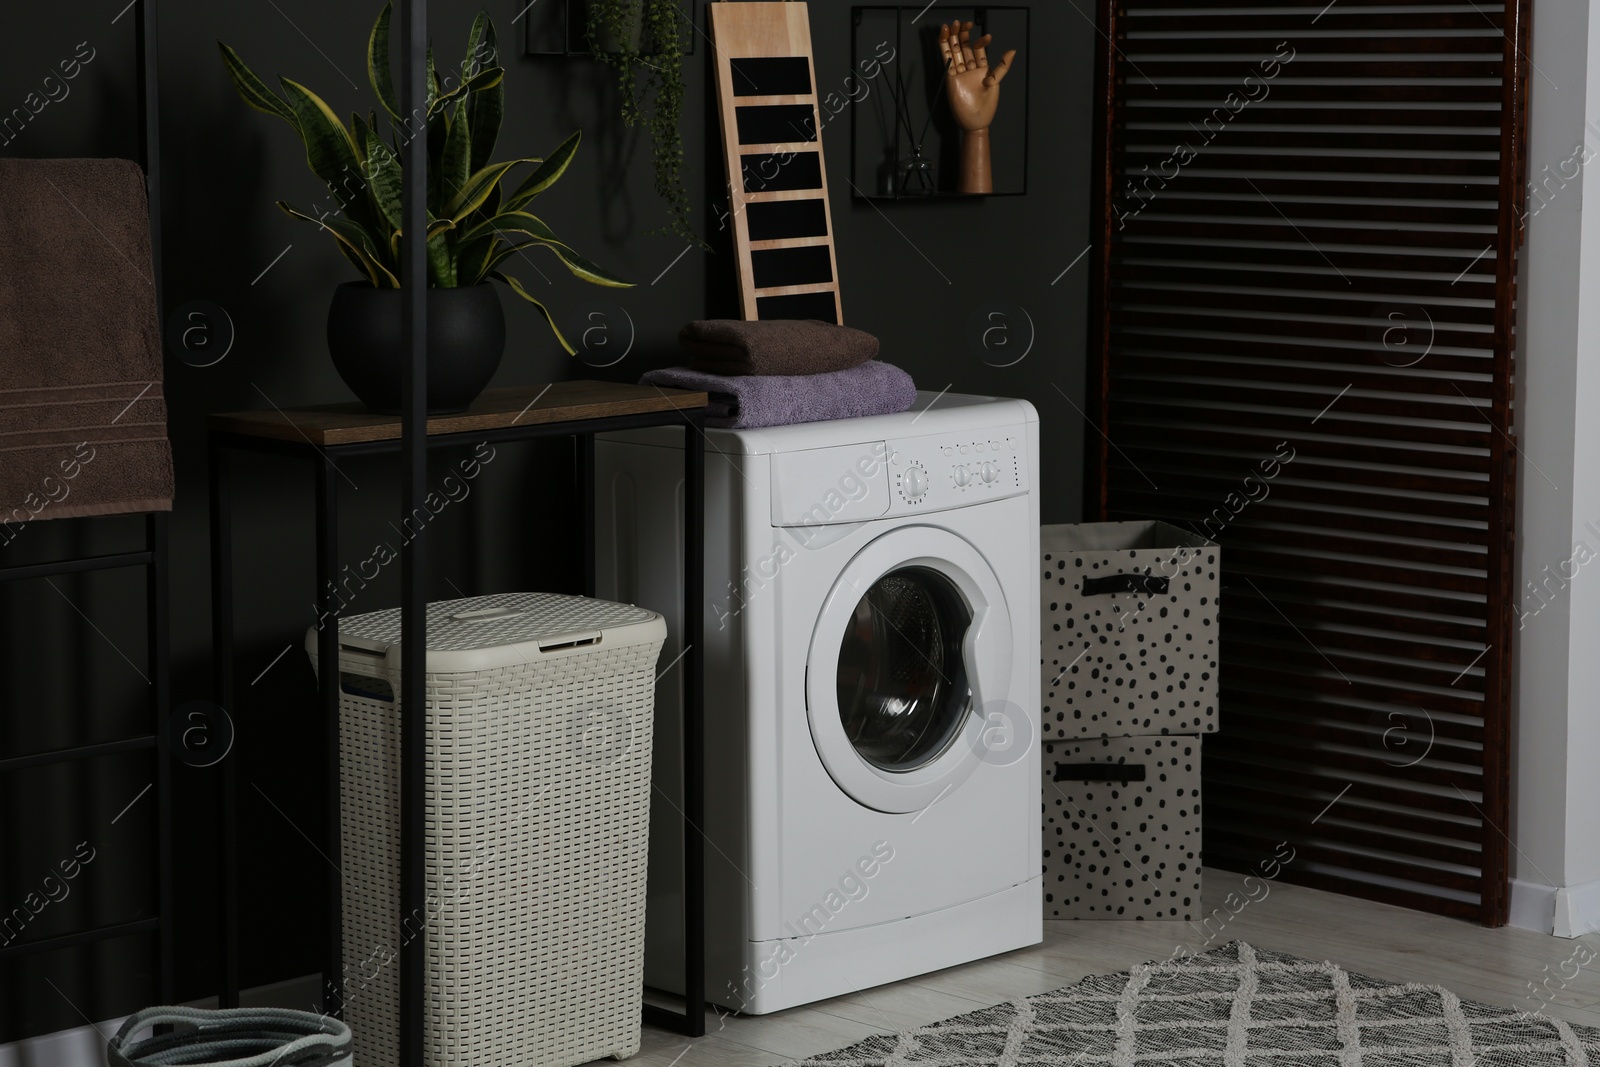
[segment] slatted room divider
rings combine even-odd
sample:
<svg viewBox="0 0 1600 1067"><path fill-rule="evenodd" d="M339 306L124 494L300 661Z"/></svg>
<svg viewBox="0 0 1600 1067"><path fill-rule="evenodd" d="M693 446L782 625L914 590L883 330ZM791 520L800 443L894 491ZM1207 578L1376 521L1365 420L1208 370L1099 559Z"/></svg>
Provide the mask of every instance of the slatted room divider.
<svg viewBox="0 0 1600 1067"><path fill-rule="evenodd" d="M1521 238L1527 25L1524 1L1374 0L1101 0L1103 121L1098 170L1102 231L1096 245L1098 404L1099 481L1089 508L1110 519L1160 518L1210 534L1224 546L1220 734L1205 743L1205 862L1241 871L1259 867L1284 840L1296 851L1277 877L1494 924L1506 921L1509 646L1515 609L1511 547L1516 455L1511 420L1515 254Z"/></svg>

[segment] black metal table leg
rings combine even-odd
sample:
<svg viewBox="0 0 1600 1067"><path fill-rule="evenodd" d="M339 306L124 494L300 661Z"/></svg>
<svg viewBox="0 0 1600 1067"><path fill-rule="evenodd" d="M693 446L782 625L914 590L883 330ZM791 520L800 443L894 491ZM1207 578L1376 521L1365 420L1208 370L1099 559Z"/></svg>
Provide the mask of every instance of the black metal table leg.
<svg viewBox="0 0 1600 1067"><path fill-rule="evenodd" d="M225 715L235 715L233 596L233 552L230 471L226 444L213 432L208 441L210 512L210 534L214 692ZM225 1008L237 1007L239 996L237 805L236 759L231 757L223 760L219 777L221 824L221 921L219 1005Z"/></svg>
<svg viewBox="0 0 1600 1067"><path fill-rule="evenodd" d="M585 433L574 436L576 456L576 481L580 500L582 524L581 551L583 556L585 581L584 595L590 597L596 596L597 577L595 537L596 527L595 441L593 433Z"/></svg>
<svg viewBox="0 0 1600 1067"><path fill-rule="evenodd" d="M704 973L705 967L704 908L704 663L703 655L704 555L704 412L685 412L685 524L683 707L684 808L685 812L685 1033L689 1036L703 1036L705 1025Z"/></svg>
<svg viewBox="0 0 1600 1067"><path fill-rule="evenodd" d="M324 1009L330 1016L342 1015L343 981L341 842L340 745L339 721L341 685L338 628L340 605L337 584L339 570L338 551L338 490L331 452L316 457L316 568L318 624L318 691L324 726L326 809L326 851L333 869L324 872L328 923L324 953Z"/></svg>

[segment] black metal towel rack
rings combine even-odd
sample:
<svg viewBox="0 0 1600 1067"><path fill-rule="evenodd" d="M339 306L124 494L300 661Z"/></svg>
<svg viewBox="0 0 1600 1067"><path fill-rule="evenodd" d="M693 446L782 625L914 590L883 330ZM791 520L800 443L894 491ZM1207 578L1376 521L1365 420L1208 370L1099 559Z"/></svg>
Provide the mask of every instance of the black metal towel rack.
<svg viewBox="0 0 1600 1067"><path fill-rule="evenodd" d="M146 572L147 647L150 673L151 732L124 739L0 759L0 776L41 766L77 763L135 752L153 751L157 765L155 787L157 807L157 878L155 915L143 918L0 947L0 964L31 956L142 934L154 934L157 941L157 997L166 1004L173 998L173 894L170 757L163 735L168 714L170 688L169 513L162 511L145 514L145 546L137 551L63 559L41 563L0 567L0 583L138 567ZM137 112L140 129L139 155L146 177L158 322L162 307L162 277L156 0L134 0L137 52ZM65 522L104 522L99 518L77 518Z"/></svg>

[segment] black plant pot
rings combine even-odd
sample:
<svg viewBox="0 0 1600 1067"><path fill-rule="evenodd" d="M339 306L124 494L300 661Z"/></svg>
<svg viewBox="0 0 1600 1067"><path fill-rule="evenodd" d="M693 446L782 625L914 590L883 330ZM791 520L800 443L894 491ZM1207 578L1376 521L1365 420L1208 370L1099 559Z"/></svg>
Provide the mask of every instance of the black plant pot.
<svg viewBox="0 0 1600 1067"><path fill-rule="evenodd" d="M484 390L498 368L504 352L506 336L504 315L498 294L490 283L458 288L430 288L427 293L428 414L447 414L462 411ZM402 377L405 372L401 332L401 291L352 282L337 286L329 312L327 335L332 362L345 383L370 410L384 414L399 414L402 402Z"/></svg>

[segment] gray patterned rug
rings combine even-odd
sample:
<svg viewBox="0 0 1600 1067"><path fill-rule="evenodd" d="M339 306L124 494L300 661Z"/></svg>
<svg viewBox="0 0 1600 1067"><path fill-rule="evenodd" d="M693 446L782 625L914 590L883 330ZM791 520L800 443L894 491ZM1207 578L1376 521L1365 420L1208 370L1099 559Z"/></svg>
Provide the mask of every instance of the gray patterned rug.
<svg viewBox="0 0 1600 1067"><path fill-rule="evenodd" d="M1469 1002L1437 986L1393 984L1293 956L1258 950L1236 942L1202 955L1136 966L1130 972L1086 978L1074 986L981 1010L898 1034L876 1036L844 1049L800 1061L791 1067L1573 1067L1600 1063L1600 1028L1574 1025L1540 1015Z"/></svg>

